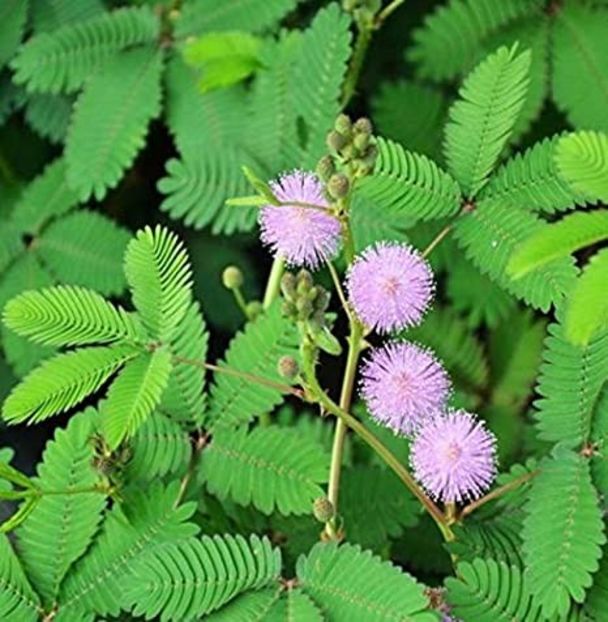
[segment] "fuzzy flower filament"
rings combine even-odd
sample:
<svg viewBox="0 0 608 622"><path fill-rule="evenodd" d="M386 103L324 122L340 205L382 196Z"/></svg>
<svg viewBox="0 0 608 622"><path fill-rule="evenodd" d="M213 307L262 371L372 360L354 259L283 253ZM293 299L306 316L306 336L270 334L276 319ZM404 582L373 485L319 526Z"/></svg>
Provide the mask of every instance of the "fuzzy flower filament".
<svg viewBox="0 0 608 622"><path fill-rule="evenodd" d="M408 342L392 342L372 351L362 367L361 393L373 418L401 435L411 435L422 424L444 408L451 389L451 385L447 372L429 350Z"/></svg>
<svg viewBox="0 0 608 622"><path fill-rule="evenodd" d="M259 214L262 241L277 255L283 256L289 264L296 266L306 266L313 269L334 256L339 248L341 232L341 223L329 210L329 205L325 197L322 184L314 174L296 170L281 177L270 184L274 194L284 205L277 206L267 205L262 207ZM305 207L297 203L305 203L318 207ZM297 205L290 205L291 201Z"/></svg>
<svg viewBox="0 0 608 622"><path fill-rule="evenodd" d="M366 249L354 262L348 272L346 284L349 300L359 318L369 327L380 333L387 333L416 325L420 323L433 298L434 288L433 275L430 266L414 248L408 245L396 243L379 243Z"/></svg>
<svg viewBox="0 0 608 622"><path fill-rule="evenodd" d="M464 410L456 410L435 418L424 425L419 431L412 445L410 459L414 475L432 497L446 503L461 502L478 498L491 486L496 474L496 452L494 435L486 429L484 422Z"/></svg>

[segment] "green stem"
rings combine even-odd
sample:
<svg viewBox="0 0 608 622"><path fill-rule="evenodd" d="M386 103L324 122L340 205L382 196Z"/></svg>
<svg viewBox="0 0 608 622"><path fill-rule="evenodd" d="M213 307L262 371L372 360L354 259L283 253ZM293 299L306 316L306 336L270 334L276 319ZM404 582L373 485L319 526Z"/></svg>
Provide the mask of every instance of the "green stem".
<svg viewBox="0 0 608 622"><path fill-rule="evenodd" d="M359 322L355 321L351 326L351 334L349 338L349 346L339 405L342 410L349 411L351 404L359 357L362 350L363 330ZM337 417L333 443L328 488L328 498L334 509L334 515L338 514L339 491L341 478L341 470L343 459L345 438L348 425L341 419ZM326 526L326 533L333 539L337 538L333 521L329 521Z"/></svg>
<svg viewBox="0 0 608 622"><path fill-rule="evenodd" d="M385 7L377 16L375 22L375 28L380 28L389 16L401 6L406 0L393 0L390 4Z"/></svg>
<svg viewBox="0 0 608 622"><path fill-rule="evenodd" d="M240 288L236 287L231 289L232 291L237 305L247 319L251 319L249 316L247 309L247 304Z"/></svg>
<svg viewBox="0 0 608 622"><path fill-rule="evenodd" d="M273 262L267 283L263 301L263 307L265 310L269 308L274 301L278 297L280 290L280 284L285 268L285 263L282 257L276 256Z"/></svg>
<svg viewBox="0 0 608 622"><path fill-rule="evenodd" d="M358 29L357 38L355 44L355 48L352 56L347 75L344 82L343 90L342 109L346 108L356 91L356 87L363 65L366 53L372 38L372 29L364 25L358 25Z"/></svg>
<svg viewBox="0 0 608 622"><path fill-rule="evenodd" d="M112 490L110 486L103 484L99 484L94 486L82 488L77 488L62 490L37 490L34 496L55 496L83 494L97 493L104 494L111 494Z"/></svg>
<svg viewBox="0 0 608 622"><path fill-rule="evenodd" d="M389 466L424 507L437 524L446 540L453 540L454 536L442 512L418 485L408 471L382 442L359 421L349 413L342 409L330 399L320 386L314 375L314 370L309 367L307 371L307 380L319 403L329 412L344 421L345 425L352 430L378 454L383 461Z"/></svg>
<svg viewBox="0 0 608 622"><path fill-rule="evenodd" d="M179 506L186 496L188 487L193 478L199 463L202 451L207 443L208 437L198 430L196 442L191 457L187 471L181 481L178 495L174 503L174 507Z"/></svg>

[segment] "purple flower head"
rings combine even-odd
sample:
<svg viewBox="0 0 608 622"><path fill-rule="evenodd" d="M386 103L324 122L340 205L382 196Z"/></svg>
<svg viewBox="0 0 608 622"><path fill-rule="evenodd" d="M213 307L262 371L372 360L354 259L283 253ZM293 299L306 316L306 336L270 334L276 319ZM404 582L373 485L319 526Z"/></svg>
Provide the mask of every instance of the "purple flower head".
<svg viewBox="0 0 608 622"><path fill-rule="evenodd" d="M443 410L451 388L450 380L446 371L430 351L412 343L402 342L391 342L380 348L374 349L362 368L362 376L361 393L373 418L401 434L410 435L421 425L439 411Z"/></svg>
<svg viewBox="0 0 608 622"><path fill-rule="evenodd" d="M340 221L327 210L286 204L279 206L266 205L260 209L261 240L270 247L274 253L282 256L292 265L313 268L335 255L339 247L341 228ZM283 203L295 202L312 204L326 208L330 207L324 195L322 184L314 174L296 170L282 176L270 185L275 196Z"/></svg>
<svg viewBox="0 0 608 622"><path fill-rule="evenodd" d="M434 288L432 271L429 265L413 247L396 243L380 243L366 249L353 263L347 275L347 288L350 302L360 319L369 327L381 333L385 333L419 324L433 297Z"/></svg>
<svg viewBox="0 0 608 622"><path fill-rule="evenodd" d="M484 423L473 415L462 410L448 412L445 416L439 416L424 425L420 430L412 445L410 459L414 474L431 496L444 502L458 502L479 498L489 487L496 476L496 461L495 436L487 430Z"/></svg>

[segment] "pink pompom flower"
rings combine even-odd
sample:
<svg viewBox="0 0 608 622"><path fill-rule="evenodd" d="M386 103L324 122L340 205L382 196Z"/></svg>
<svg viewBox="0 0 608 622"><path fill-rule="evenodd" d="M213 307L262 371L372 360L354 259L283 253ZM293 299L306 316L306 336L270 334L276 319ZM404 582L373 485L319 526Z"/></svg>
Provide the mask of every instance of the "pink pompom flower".
<svg viewBox="0 0 608 622"><path fill-rule="evenodd" d="M315 174L297 170L282 176L276 181L270 183L273 193L284 205L279 206L267 205L261 208L259 215L262 241L271 248L274 253L283 257L290 264L296 266L306 266L313 269L334 256L340 247L341 225L338 219L329 212L329 205L323 191L323 186ZM288 205L290 201L320 206L320 209L295 205Z"/></svg>
<svg viewBox="0 0 608 622"><path fill-rule="evenodd" d="M434 289L433 274L430 266L414 248L408 245L397 243L379 243L368 248L356 258L348 272L346 284L349 300L356 313L365 325L382 334L413 326L420 323L433 298Z"/></svg>
<svg viewBox="0 0 608 622"><path fill-rule="evenodd" d="M410 459L414 475L430 495L434 498L447 503L460 502L478 498L490 487L496 475L496 441L494 436L477 417L463 410L456 410L435 418L421 427L412 445Z"/></svg>
<svg viewBox="0 0 608 622"><path fill-rule="evenodd" d="M448 374L435 357L432 352L415 344L404 342L390 342L382 347L374 349L362 367L361 393L366 403L371 416L376 420L402 435L411 435L422 424L444 409L451 390L451 385Z"/></svg>

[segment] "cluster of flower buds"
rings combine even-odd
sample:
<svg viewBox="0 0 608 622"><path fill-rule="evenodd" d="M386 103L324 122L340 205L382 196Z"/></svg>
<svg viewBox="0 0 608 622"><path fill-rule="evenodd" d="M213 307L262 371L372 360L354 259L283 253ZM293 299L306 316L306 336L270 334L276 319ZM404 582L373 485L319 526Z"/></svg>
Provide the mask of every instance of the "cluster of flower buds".
<svg viewBox="0 0 608 622"><path fill-rule="evenodd" d="M338 199L345 197L349 191L351 182L355 178L369 174L373 168L378 152L371 122L365 117L358 119L354 124L347 115L342 114L337 117L334 127L327 136L327 143L331 155L326 155L318 162L317 173L327 186L327 191L331 198Z"/></svg>
<svg viewBox="0 0 608 622"><path fill-rule="evenodd" d="M325 352L336 355L340 354L341 347L338 341L331 333L327 312L330 300L330 293L323 287L314 283L312 276L307 270L302 269L296 274L286 273L281 280L281 289L283 296L283 314L298 325L302 334Z"/></svg>

